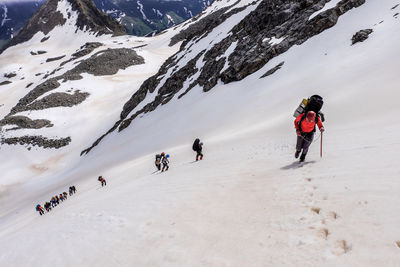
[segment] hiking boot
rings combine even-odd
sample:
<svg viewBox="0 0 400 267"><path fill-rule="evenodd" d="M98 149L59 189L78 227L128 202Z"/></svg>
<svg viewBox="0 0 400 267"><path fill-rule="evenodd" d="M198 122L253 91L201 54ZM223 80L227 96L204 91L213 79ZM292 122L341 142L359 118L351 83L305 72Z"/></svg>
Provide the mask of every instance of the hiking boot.
<svg viewBox="0 0 400 267"><path fill-rule="evenodd" d="M295 155L296 160L299 156L301 151L296 151L295 154Z"/></svg>
<svg viewBox="0 0 400 267"><path fill-rule="evenodd" d="M300 157L300 162L304 162L306 155L304 154L303 153Z"/></svg>

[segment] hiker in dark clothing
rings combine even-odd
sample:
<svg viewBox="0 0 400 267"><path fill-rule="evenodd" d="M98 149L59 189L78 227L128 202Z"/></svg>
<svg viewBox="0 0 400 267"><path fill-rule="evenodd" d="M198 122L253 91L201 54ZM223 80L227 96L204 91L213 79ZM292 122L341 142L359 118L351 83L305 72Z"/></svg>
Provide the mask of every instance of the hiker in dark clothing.
<svg viewBox="0 0 400 267"><path fill-rule="evenodd" d="M165 154L163 151L161 154L157 154L155 158L155 165L160 172L161 169L161 160L165 155Z"/></svg>
<svg viewBox="0 0 400 267"><path fill-rule="evenodd" d="M161 171L164 172L164 169L166 172L169 168L168 164L169 162L168 158L170 157L168 154L162 158L162 160L163 166Z"/></svg>
<svg viewBox="0 0 400 267"><path fill-rule="evenodd" d="M76 190L75 186L72 186L73 194L77 193L76 192Z"/></svg>
<svg viewBox="0 0 400 267"><path fill-rule="evenodd" d="M44 207L48 213L51 209L51 205L50 202L45 202Z"/></svg>
<svg viewBox="0 0 400 267"><path fill-rule="evenodd" d="M69 195L71 196L73 194L72 190L72 186L70 186L69 189Z"/></svg>
<svg viewBox="0 0 400 267"><path fill-rule="evenodd" d="M51 198L51 203L52 207L53 207L57 206L56 198L54 197Z"/></svg>
<svg viewBox="0 0 400 267"><path fill-rule="evenodd" d="M60 202L59 196L58 198L58 195L55 196L55 200L57 204L58 206Z"/></svg>
<svg viewBox="0 0 400 267"><path fill-rule="evenodd" d="M63 194L61 194L60 193L59 198L62 203L64 201L64 197Z"/></svg>
<svg viewBox="0 0 400 267"><path fill-rule="evenodd" d="M65 192L63 192L64 200L66 200L67 199L67 195L69 195Z"/></svg>
<svg viewBox="0 0 400 267"><path fill-rule="evenodd" d="M106 180L101 176L99 176L98 181L100 181L102 186L102 187L106 185Z"/></svg>
<svg viewBox="0 0 400 267"><path fill-rule="evenodd" d="M43 215L44 213L44 211L40 204L39 203L36 207L36 211L38 211L40 215Z"/></svg>
<svg viewBox="0 0 400 267"><path fill-rule="evenodd" d="M296 129L297 139L295 158L299 157L300 153L302 153L300 157L300 162L304 161L310 145L313 139L315 131L315 125L317 125L320 131L324 133L324 128L321 120L314 111L308 111L307 113L303 113L298 116L295 120L294 124Z"/></svg>
<svg viewBox="0 0 400 267"><path fill-rule="evenodd" d="M203 143L199 141L201 140L197 138L194 142L192 148L193 150L197 152L196 159L196 161L198 161L200 156L200 160L204 159L203 158L202 149Z"/></svg>

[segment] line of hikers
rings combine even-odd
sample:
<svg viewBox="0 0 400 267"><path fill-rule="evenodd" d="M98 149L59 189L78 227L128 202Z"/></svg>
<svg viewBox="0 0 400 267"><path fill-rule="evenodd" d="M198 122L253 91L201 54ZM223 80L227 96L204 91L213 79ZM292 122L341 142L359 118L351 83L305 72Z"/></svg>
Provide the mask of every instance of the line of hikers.
<svg viewBox="0 0 400 267"><path fill-rule="evenodd" d="M159 171L163 172L168 170L169 168L169 161L170 155L163 152L159 154L156 154L155 159L155 165L158 171ZM202 160L203 158L202 150L203 142L202 143L198 137L194 142L192 148L196 153L196 161L200 160L198 159ZM161 165L162 163L162 167L161 169Z"/></svg>
<svg viewBox="0 0 400 267"><path fill-rule="evenodd" d="M45 209L48 212L50 212L52 208L56 207L58 205L62 202L66 200L67 200L68 193L64 192L54 196L50 199L49 203L48 201L44 203L44 208L39 204L36 205L36 211L38 211L40 215L43 215L45 213ZM70 186L69 189L69 196L72 196L75 192L76 194L76 190L75 186Z"/></svg>

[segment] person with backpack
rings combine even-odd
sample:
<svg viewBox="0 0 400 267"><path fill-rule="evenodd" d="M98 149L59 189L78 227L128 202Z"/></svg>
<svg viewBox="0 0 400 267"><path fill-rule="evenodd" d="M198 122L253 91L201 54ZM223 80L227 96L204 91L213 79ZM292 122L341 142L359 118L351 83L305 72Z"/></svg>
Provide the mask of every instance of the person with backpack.
<svg viewBox="0 0 400 267"><path fill-rule="evenodd" d="M198 137L194 142L192 148L197 154L196 155L196 161L198 161L200 156L200 160L204 159L203 158L202 150L203 142L202 143Z"/></svg>
<svg viewBox="0 0 400 267"><path fill-rule="evenodd" d="M295 154L295 158L298 158L301 152L300 163L304 161L308 151L309 147L311 144L314 137L315 129L316 124L321 132L324 132L324 128L321 119L314 111L308 111L308 112L300 114L294 121L297 137L296 150Z"/></svg>
<svg viewBox="0 0 400 267"><path fill-rule="evenodd" d="M36 207L36 211L38 211L41 216L45 213L41 205L39 203Z"/></svg>
<svg viewBox="0 0 400 267"><path fill-rule="evenodd" d="M45 202L44 206L47 212L49 212L51 210L51 206L50 202Z"/></svg>
<svg viewBox="0 0 400 267"><path fill-rule="evenodd" d="M164 168L165 170L166 172L169 168L169 164L168 166L169 163L169 160L167 159L171 156L168 154L166 155L162 158L162 162L163 166L161 171L164 172Z"/></svg>
<svg viewBox="0 0 400 267"><path fill-rule="evenodd" d="M100 180L101 184L102 187L106 185L106 180L101 176L99 176L98 179L99 182Z"/></svg>
<svg viewBox="0 0 400 267"><path fill-rule="evenodd" d="M161 162L162 158L166 155L165 154L163 151L161 154L157 154L155 157L155 165L157 168L159 172L161 169Z"/></svg>

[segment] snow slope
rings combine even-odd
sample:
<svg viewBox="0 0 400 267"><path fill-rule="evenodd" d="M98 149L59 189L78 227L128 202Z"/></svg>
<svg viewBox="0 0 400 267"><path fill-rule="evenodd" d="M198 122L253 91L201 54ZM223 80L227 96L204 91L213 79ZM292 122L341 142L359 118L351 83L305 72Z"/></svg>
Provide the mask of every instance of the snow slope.
<svg viewBox="0 0 400 267"><path fill-rule="evenodd" d="M181 100L175 99L138 119L126 130L108 135L91 153L79 159L61 161L65 164L19 183L2 183L0 191L0 264L6 266L290 266L397 266L400 261L400 228L399 168L400 144L398 133L400 129L398 75L400 56L397 51L400 41L398 19L394 18L396 1L368 1L362 6L343 15L336 26L275 58L257 72L238 82L218 86L205 94L196 86ZM323 158L319 158L319 133L312 145L305 164L299 165L293 156L295 143L292 113L302 98L315 93L325 96L324 111L326 115ZM19 148L1 146L3 177L25 175L15 166L32 164L39 169L57 165L57 157L62 157L60 151L54 152L54 159L39 163L43 151L25 151ZM70 184L75 184L79 192L41 218L34 210L34 206L67 189ZM171 154L171 169L165 173L154 173L154 154L162 151ZM191 143L198 136L205 142L203 161L195 163ZM351 37L357 30L371 27L374 31L366 41L351 46ZM285 65L273 75L260 79L261 75L283 60ZM159 49L162 39L150 39L149 47ZM107 186L102 189L96 179L99 174L107 179ZM71 132L80 130L81 124L71 126ZM128 70L124 72L127 77L133 73ZM78 150L68 148L65 152Z"/></svg>

